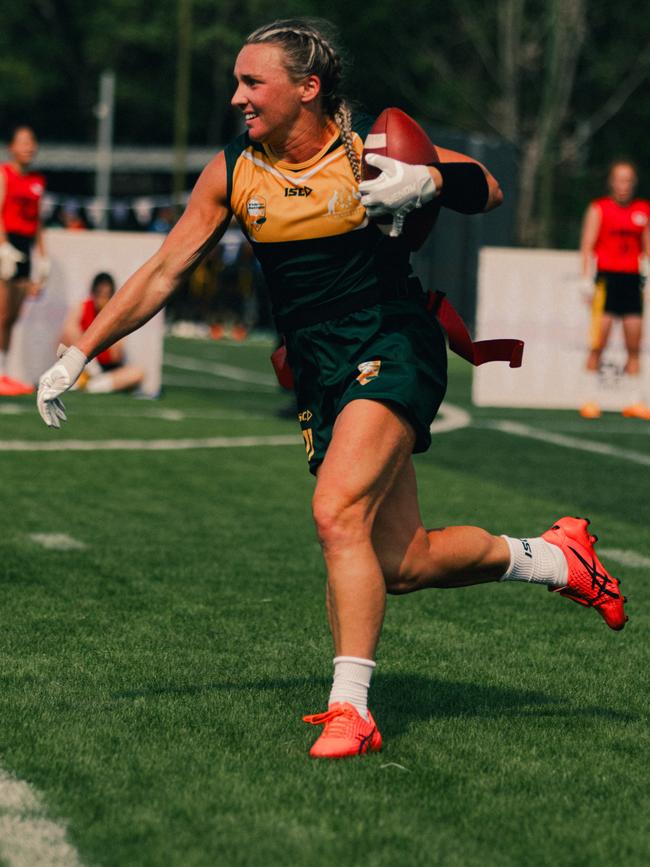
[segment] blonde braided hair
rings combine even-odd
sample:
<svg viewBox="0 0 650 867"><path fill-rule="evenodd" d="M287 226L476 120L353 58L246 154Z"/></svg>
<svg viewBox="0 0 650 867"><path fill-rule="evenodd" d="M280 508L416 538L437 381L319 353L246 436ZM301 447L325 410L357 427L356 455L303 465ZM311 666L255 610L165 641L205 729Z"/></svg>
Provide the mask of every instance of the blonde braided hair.
<svg viewBox="0 0 650 867"><path fill-rule="evenodd" d="M285 54L287 71L292 81L299 81L310 75L317 75L321 83L321 97L324 112L333 119L339 128L343 145L354 176L358 183L361 179L360 161L353 144L352 114L349 106L340 93L344 62L340 51L334 46L334 27L324 19L307 18L278 19L255 30L246 40L246 44L276 43L282 46Z"/></svg>

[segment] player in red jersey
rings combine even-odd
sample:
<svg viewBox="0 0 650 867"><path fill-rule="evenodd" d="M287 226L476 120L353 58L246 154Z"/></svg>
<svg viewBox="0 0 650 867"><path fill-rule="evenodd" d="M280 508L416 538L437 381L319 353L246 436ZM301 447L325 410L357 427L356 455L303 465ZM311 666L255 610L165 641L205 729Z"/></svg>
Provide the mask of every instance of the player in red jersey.
<svg viewBox="0 0 650 867"><path fill-rule="evenodd" d="M622 411L624 416L650 419L650 409L642 400L640 384L640 352L642 329L643 300L640 261L642 256L650 256L650 202L634 197L637 181L637 173L634 165L627 161L618 161L611 166L608 179L610 195L593 201L586 212L582 230L581 249L583 278L593 294L591 344L586 366L590 382L590 399L581 407L581 415L586 418L600 417L600 408L595 399L596 377L602 354L607 345L613 323L616 318L621 318L628 356L625 371L634 384L635 400ZM596 262L595 292L593 290L593 258Z"/></svg>
<svg viewBox="0 0 650 867"><path fill-rule="evenodd" d="M37 152L37 141L33 130L27 126L19 126L13 130L9 144L10 162L0 165L0 395L13 395L29 393L33 390L31 386L6 377L6 360L13 326L19 315L26 294L38 294L49 273L49 263L47 259L41 230L40 205L45 188L45 179L41 174L28 170ZM31 253L34 246L38 254L36 262L36 279L32 282Z"/></svg>
<svg viewBox="0 0 650 867"><path fill-rule="evenodd" d="M80 378L77 384L80 389L90 393L109 393L129 390L137 387L142 381L144 374L143 370L135 365L125 363L123 341L119 341L98 354L94 360L87 365L84 375ZM100 272L93 278L89 296L76 307L66 320L61 338L64 344L71 345L78 341L115 293L115 283L112 276L105 272Z"/></svg>

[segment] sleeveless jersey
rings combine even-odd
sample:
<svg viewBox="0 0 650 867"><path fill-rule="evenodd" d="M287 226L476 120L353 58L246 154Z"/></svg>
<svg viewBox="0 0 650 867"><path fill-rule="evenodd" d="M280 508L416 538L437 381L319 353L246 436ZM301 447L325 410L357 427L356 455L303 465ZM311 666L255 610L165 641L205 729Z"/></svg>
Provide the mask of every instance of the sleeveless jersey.
<svg viewBox="0 0 650 867"><path fill-rule="evenodd" d="M40 202L45 189L45 180L42 174L31 172L21 174L10 164L3 164L0 168L4 175L5 185L5 195L1 213L2 221L6 232L32 237L36 234L39 223Z"/></svg>
<svg viewBox="0 0 650 867"><path fill-rule="evenodd" d="M368 218L358 199L358 187L338 131L322 150L305 163L291 164L278 159L266 145L253 141L246 132L225 148L230 206L243 231L251 242L267 282L275 315L287 315L300 309L334 301L347 295L402 278L409 274L408 250L402 239L388 239ZM353 119L353 139L356 152L361 157L364 140L374 120L362 115Z"/></svg>
<svg viewBox="0 0 650 867"><path fill-rule="evenodd" d="M93 298L89 297L82 302L79 324L83 333L87 330L98 314L94 304ZM101 365L112 364L114 360L111 353L110 347L96 356L97 360Z"/></svg>
<svg viewBox="0 0 650 867"><path fill-rule="evenodd" d="M594 249L597 260L598 271L605 271L627 273L639 273L639 258L643 251L642 236L650 218L650 202L640 199L636 199L625 205L618 204L611 197L603 197L591 203L599 209L601 216L601 223Z"/></svg>

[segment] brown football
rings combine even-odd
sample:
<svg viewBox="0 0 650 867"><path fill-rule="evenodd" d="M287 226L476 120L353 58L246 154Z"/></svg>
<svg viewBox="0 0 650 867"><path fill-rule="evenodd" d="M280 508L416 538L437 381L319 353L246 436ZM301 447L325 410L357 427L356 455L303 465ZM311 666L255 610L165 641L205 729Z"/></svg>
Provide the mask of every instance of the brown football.
<svg viewBox="0 0 650 867"><path fill-rule="evenodd" d="M418 123L398 108L386 108L376 119L364 143L362 162L363 179L371 179L379 175L379 170L366 164L365 157L368 153L380 154L410 164L428 164L438 161L438 152L426 133ZM421 247L435 224L440 210L440 203L436 200L407 215L403 233L411 250L416 250ZM390 226L393 220L389 217L382 217L375 221L382 226Z"/></svg>

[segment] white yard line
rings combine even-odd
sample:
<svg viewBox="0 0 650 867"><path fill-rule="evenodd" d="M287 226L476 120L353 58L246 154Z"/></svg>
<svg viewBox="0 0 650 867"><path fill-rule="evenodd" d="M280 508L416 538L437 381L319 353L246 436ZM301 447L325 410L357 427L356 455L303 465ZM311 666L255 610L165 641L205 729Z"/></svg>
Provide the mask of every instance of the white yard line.
<svg viewBox="0 0 650 867"><path fill-rule="evenodd" d="M243 368L218 362L201 360L196 358L177 355L173 353L165 353L163 361L164 366L168 366L180 369L212 374L224 378L241 382L267 386L276 388L278 384L274 375L250 370Z"/></svg>
<svg viewBox="0 0 650 867"><path fill-rule="evenodd" d="M628 461L650 467L650 454L646 453L623 449L605 443L567 436L546 431L527 425L510 421L499 421L482 425L486 428L513 435L532 439L566 448L589 452Z"/></svg>
<svg viewBox="0 0 650 867"><path fill-rule="evenodd" d="M0 769L0 860L9 867L82 867L77 850L67 842L65 826L48 819L41 797L31 786Z"/></svg>
<svg viewBox="0 0 650 867"><path fill-rule="evenodd" d="M650 557L645 556L631 550L605 547L607 548L598 548L598 554L615 561L626 567L642 569L650 569Z"/></svg>
<svg viewBox="0 0 650 867"><path fill-rule="evenodd" d="M471 425L471 416L466 410L451 404L443 403L437 416L432 423L430 428L431 434L437 434L449 432Z"/></svg>
<svg viewBox="0 0 650 867"><path fill-rule="evenodd" d="M82 550L86 548L86 544L66 534L60 533L34 533L30 535L30 539L36 543L47 549L54 550Z"/></svg>
<svg viewBox="0 0 650 867"><path fill-rule="evenodd" d="M16 440L0 441L0 451L25 452L97 451L160 450L179 450L275 446L302 445L302 441L297 433L290 435L280 435L240 437L220 437L189 439L126 439L92 440L26 441Z"/></svg>

